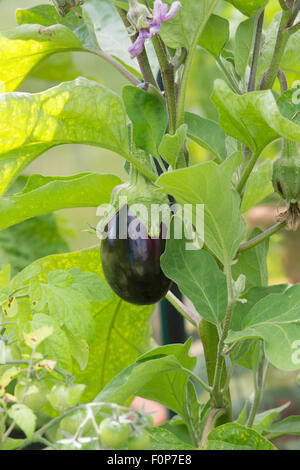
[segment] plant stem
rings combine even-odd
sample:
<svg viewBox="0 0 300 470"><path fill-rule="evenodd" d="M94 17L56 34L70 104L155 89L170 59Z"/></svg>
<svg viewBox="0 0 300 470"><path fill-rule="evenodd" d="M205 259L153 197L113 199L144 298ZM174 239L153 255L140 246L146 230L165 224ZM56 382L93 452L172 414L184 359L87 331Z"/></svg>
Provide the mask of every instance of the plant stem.
<svg viewBox="0 0 300 470"><path fill-rule="evenodd" d="M166 296L166 297L170 303L174 306L183 317L193 325L193 326L198 327L200 320L200 316L195 312L189 311L185 305L184 305L170 290Z"/></svg>
<svg viewBox="0 0 300 470"><path fill-rule="evenodd" d="M255 36L255 40L254 44L252 60L250 75L248 86L248 92L254 91L256 87L255 88L256 81L256 77L258 62L260 51L260 49L262 34L264 18L264 10L263 10L260 15L258 19Z"/></svg>
<svg viewBox="0 0 300 470"><path fill-rule="evenodd" d="M139 85L141 83L139 79L136 77L130 72L119 62L108 54L107 54L103 51L101 49L95 48L86 48L86 50L102 58L112 65L114 67L131 83L135 86Z"/></svg>
<svg viewBox="0 0 300 470"><path fill-rule="evenodd" d="M174 67L168 60L164 46L164 45L159 36L153 36L152 41L158 60L160 67L166 98L168 110L169 118L169 131L171 135L176 134L176 105L177 107L176 99L175 78L174 71Z"/></svg>
<svg viewBox="0 0 300 470"><path fill-rule="evenodd" d="M266 376L268 367L268 360L267 362L264 356L259 365L259 368L257 372L257 377L256 377L254 382L255 390L255 394L247 424L247 426L251 428L252 427L259 407L261 400Z"/></svg>
<svg viewBox="0 0 300 470"><path fill-rule="evenodd" d="M286 226L286 222L282 221L275 224L257 236L250 240L240 245L238 250L238 254L242 252L252 248L259 244L274 234L281 230Z"/></svg>
<svg viewBox="0 0 300 470"><path fill-rule="evenodd" d="M253 169L260 155L261 151L260 150L255 152L254 152L252 156L242 174L239 182L237 186L237 191L241 194Z"/></svg>
<svg viewBox="0 0 300 470"><path fill-rule="evenodd" d="M224 65L221 59L217 57L216 61L222 71L226 77L233 90L234 91L238 94L242 94L242 93L237 84Z"/></svg>
<svg viewBox="0 0 300 470"><path fill-rule="evenodd" d="M291 14L289 10L283 10L282 13L281 20L276 41L274 52L269 68L266 73L263 80L262 89L264 90L272 88L276 79L280 65L290 34L287 28L287 26L291 17Z"/></svg>
<svg viewBox="0 0 300 470"><path fill-rule="evenodd" d="M201 379L191 371L190 370L183 367L182 367L181 371L182 370L188 373L197 383L209 393L211 393L211 387L208 385Z"/></svg>
<svg viewBox="0 0 300 470"><path fill-rule="evenodd" d="M224 399L223 394L221 390L221 380L224 360L223 355L223 351L225 343L226 338L230 327L230 323L232 315L235 302L234 294L233 289L233 283L231 271L231 265L228 259L224 265L224 269L227 283L228 301L226 313L224 320L223 325L222 333L219 341L216 361L216 365L213 386L212 394L213 404L216 408L224 408Z"/></svg>
<svg viewBox="0 0 300 470"><path fill-rule="evenodd" d="M214 426L218 418L224 414L225 414L226 410L223 408L215 408L210 411L210 412L206 421L202 435L200 446L200 450L201 450L205 449L210 431L214 428Z"/></svg>

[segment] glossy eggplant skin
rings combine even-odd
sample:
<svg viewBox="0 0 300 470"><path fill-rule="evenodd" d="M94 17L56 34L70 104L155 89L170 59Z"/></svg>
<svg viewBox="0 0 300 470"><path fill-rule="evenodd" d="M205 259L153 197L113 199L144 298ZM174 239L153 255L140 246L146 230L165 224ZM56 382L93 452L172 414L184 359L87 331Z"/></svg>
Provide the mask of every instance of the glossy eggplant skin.
<svg viewBox="0 0 300 470"><path fill-rule="evenodd" d="M162 299L167 293L172 283L163 273L160 266L160 257L164 251L165 247L165 239L159 238L150 238L146 232L146 230L134 215L130 211L125 205L114 217L106 227L107 237L101 241L101 257L103 270L107 281L116 294L124 300L131 303L139 305L149 305L154 304ZM139 232L143 234L145 238L132 239L127 231L132 222L136 225ZM127 211L127 226L122 228L122 238L120 238L119 230L122 217L121 218L122 211Z"/></svg>

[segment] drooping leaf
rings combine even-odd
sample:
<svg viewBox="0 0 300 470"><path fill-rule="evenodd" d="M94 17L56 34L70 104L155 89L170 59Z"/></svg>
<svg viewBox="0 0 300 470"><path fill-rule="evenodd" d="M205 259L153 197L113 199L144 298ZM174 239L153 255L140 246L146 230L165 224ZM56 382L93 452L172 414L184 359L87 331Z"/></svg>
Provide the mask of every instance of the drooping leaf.
<svg viewBox="0 0 300 470"><path fill-rule="evenodd" d="M245 234L245 222L241 216L239 207L240 203L238 194L231 187L231 181L233 173L240 161L240 155L234 154L220 165L211 161L178 170L161 175L157 182L167 193L173 195L179 204L192 204L194 221L196 220L196 204L204 204L204 218L205 242L207 246L223 264L234 258L237 249ZM236 215L232 219L232 214Z"/></svg>
<svg viewBox="0 0 300 470"><path fill-rule="evenodd" d="M128 148L128 137L125 111L121 100L116 94L95 82L83 78L79 78L72 82L65 82L58 86L38 94L14 93L2 94L0 100L1 122L0 136L1 140L0 151L0 192L4 191L18 173L42 153L54 146L69 143L83 143L106 148L130 159Z"/></svg>
<svg viewBox="0 0 300 470"><path fill-rule="evenodd" d="M111 193L114 187L122 182L118 177L111 175L104 175L93 173L86 173L68 177L47 177L40 175L34 175L30 176L24 189L19 193L0 198L0 230L23 221L32 217L44 214L64 208L79 207L96 207L102 204L109 203Z"/></svg>
<svg viewBox="0 0 300 470"><path fill-rule="evenodd" d="M229 423L224 425L219 426L211 431L208 437L208 442L205 450L276 450L276 447L269 441L252 429L248 428L236 423Z"/></svg>
<svg viewBox="0 0 300 470"><path fill-rule="evenodd" d="M217 122L206 119L199 116L195 114L187 112L185 115L185 122L188 126L188 132L187 130L188 137L195 141L197 143L211 152L221 161L225 160L227 155L225 141L226 137L224 133Z"/></svg>
<svg viewBox="0 0 300 470"><path fill-rule="evenodd" d="M259 301L254 305L243 319L241 331L230 331L228 336L226 342L230 343L252 338L262 338L264 341L264 347L266 356L271 363L276 367L283 370L296 370L300 369L300 343L299 339L300 331L299 311L300 299L300 285L296 284L281 294L271 294Z"/></svg>

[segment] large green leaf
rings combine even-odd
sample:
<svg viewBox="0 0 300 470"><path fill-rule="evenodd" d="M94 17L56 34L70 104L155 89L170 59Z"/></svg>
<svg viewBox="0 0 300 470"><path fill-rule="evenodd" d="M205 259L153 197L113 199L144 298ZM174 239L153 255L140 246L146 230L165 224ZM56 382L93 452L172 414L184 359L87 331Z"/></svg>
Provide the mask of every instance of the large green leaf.
<svg viewBox="0 0 300 470"><path fill-rule="evenodd" d="M205 450L276 450L276 447L269 441L252 429L248 428L236 423L229 423L218 427L211 431L208 437L208 442Z"/></svg>
<svg viewBox="0 0 300 470"><path fill-rule="evenodd" d="M201 316L206 320L217 325L221 323L226 313L227 301L227 286L225 276L212 256L204 250L186 250L186 239L176 239L172 238L168 239L166 249L161 259L161 266L166 276L176 282L182 293L190 299Z"/></svg>
<svg viewBox="0 0 300 470"><path fill-rule="evenodd" d="M69 29L62 25L57 25L46 27L36 24L31 25L23 25L18 27L13 30L5 32L1 32L0 37L0 76L1 92L16 90L29 73L41 60L54 53L72 50L81 50L82 46L77 36Z"/></svg>
<svg viewBox="0 0 300 470"><path fill-rule="evenodd" d="M188 126L188 137L193 140L201 146L207 149L211 152L222 161L227 157L225 141L226 137L224 133L217 122L210 120L204 118L192 113L187 112L185 115L185 122Z"/></svg>
<svg viewBox="0 0 300 470"><path fill-rule="evenodd" d="M196 358L190 357L188 353L191 344L191 340L182 345L170 345L157 348L142 356L134 363L111 380L98 396L97 400L104 401L108 401L121 404L126 402L131 396L136 395L153 400L158 401L173 410L179 414L183 414L184 410L186 384L189 378L189 369L193 370L195 366Z"/></svg>
<svg viewBox="0 0 300 470"><path fill-rule="evenodd" d="M283 105L283 99L288 100L288 96L283 97L279 103L280 109L271 91L261 91L240 95L235 94L223 80L216 80L212 99L218 109L220 116L220 122L221 126L226 133L234 137L255 151L261 151L266 145L280 137L283 137L300 142L300 126L283 115L280 110ZM298 111L299 106L295 105Z"/></svg>
<svg viewBox="0 0 300 470"><path fill-rule="evenodd" d="M300 284L296 284L281 294L271 294L264 298L254 305L244 318L242 322L242 327L241 331L230 331L226 341L228 343L245 340L251 338L262 338L264 341L265 354L269 361L276 367L283 370L296 370L300 369L300 321L299 317L300 299Z"/></svg>
<svg viewBox="0 0 300 470"><path fill-rule="evenodd" d="M290 402L288 402L284 404L283 405L276 408L267 410L263 412L257 414L254 421L253 428L255 430L259 433L261 434L269 429L273 422L277 419L281 412L288 408L290 406Z"/></svg>
<svg viewBox="0 0 300 470"><path fill-rule="evenodd" d="M38 94L14 93L1 94L0 103L1 120L0 139L0 192L2 193L19 172L39 155L53 146L70 143L82 143L106 148L116 152L130 159L128 147L128 136L126 124L126 114L121 100L116 94L95 82L83 78L79 78L72 82L67 82Z"/></svg>
<svg viewBox="0 0 300 470"><path fill-rule="evenodd" d="M227 1L233 5L238 9L244 14L248 16L252 16L258 9L266 7L265 6L269 0L225 0Z"/></svg>
<svg viewBox="0 0 300 470"><path fill-rule="evenodd" d="M25 188L19 193L0 198L0 230L30 218L64 208L79 207L95 207L101 204L109 203L111 193L114 187L122 182L118 177L111 175L104 175L93 173L86 173L68 177L47 177L40 175L34 175L30 176Z"/></svg>
<svg viewBox="0 0 300 470"><path fill-rule="evenodd" d="M109 381L150 347L150 329L149 318L153 310L153 306L136 306L125 302L115 295L113 299L102 303L94 302L92 312L95 325L94 338L89 344L89 360L86 368L83 372L75 363L72 370L76 376L77 382L85 383L87 387L83 397L87 401L91 401ZM41 269L39 280L43 282L49 272L58 269L68 270L78 266L85 272L97 274L100 278L104 278L101 263L99 247L67 254L49 256L35 262L35 265Z"/></svg>
<svg viewBox="0 0 300 470"><path fill-rule="evenodd" d="M240 199L238 195L231 187L231 182L233 173L240 162L240 155L234 154L220 165L210 161L187 168L174 171L161 175L157 182L167 193L173 195L179 204L193 204L193 209L195 212L197 204L204 204L204 218L205 242L208 247L222 263L228 264L234 257L238 247L245 235L245 223L240 212Z"/></svg>

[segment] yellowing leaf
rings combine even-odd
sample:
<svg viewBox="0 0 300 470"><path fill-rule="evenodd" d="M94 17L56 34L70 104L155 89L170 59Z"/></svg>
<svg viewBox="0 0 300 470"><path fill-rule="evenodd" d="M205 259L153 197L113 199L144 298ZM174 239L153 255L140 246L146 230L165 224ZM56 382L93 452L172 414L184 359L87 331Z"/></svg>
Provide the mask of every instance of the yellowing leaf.
<svg viewBox="0 0 300 470"><path fill-rule="evenodd" d="M32 332L28 333L24 333L24 335L25 343L32 349L36 347L47 338L53 334L54 329L48 326L44 326Z"/></svg>

